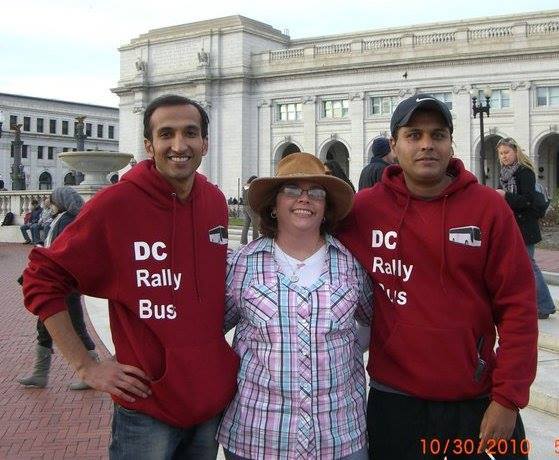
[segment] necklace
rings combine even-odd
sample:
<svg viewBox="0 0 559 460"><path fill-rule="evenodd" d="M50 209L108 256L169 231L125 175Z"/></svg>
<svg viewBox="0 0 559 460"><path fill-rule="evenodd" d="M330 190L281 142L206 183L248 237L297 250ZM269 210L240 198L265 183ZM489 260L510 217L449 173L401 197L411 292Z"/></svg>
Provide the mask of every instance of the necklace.
<svg viewBox="0 0 559 460"><path fill-rule="evenodd" d="M276 241L274 241L274 245L277 247L277 251L274 251L274 257L277 253L280 256L285 265L290 269L291 273L289 277L290 282L297 283L300 279L299 273L302 268L306 265L303 261L299 261L294 264L289 260L290 256L282 250ZM315 245L312 252L307 258L311 257L316 252L317 246L321 246L322 238L320 238ZM276 258L276 260L280 266L279 261Z"/></svg>
<svg viewBox="0 0 559 460"><path fill-rule="evenodd" d="M289 281L296 284L299 280L299 272L305 265L305 263L301 262L294 264L293 265L284 252L278 247L278 251L275 251L276 254L280 256L282 260L289 268L291 272L289 276Z"/></svg>

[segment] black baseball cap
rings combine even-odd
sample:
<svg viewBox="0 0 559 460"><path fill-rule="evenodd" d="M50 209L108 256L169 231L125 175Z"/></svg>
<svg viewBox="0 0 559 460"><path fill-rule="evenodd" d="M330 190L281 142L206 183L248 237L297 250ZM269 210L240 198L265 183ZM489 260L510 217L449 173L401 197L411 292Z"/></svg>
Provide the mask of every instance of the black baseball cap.
<svg viewBox="0 0 559 460"><path fill-rule="evenodd" d="M430 109L439 112L442 116L452 135L453 129L452 115L446 104L430 94L422 93L408 98L400 102L394 111L390 123L391 134L393 137L399 128L408 124L410 119L419 108L426 109Z"/></svg>

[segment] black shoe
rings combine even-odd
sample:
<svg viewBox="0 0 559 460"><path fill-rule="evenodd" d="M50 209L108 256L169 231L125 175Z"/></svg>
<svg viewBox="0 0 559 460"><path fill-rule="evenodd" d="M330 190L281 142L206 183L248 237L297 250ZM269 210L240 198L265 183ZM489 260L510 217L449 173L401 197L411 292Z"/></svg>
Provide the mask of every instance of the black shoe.
<svg viewBox="0 0 559 460"><path fill-rule="evenodd" d="M539 313L538 311L538 319L548 319L550 315L549 314Z"/></svg>
<svg viewBox="0 0 559 460"><path fill-rule="evenodd" d="M26 244L32 244L32 242L30 241L26 241L23 243L21 243L25 245Z"/></svg>

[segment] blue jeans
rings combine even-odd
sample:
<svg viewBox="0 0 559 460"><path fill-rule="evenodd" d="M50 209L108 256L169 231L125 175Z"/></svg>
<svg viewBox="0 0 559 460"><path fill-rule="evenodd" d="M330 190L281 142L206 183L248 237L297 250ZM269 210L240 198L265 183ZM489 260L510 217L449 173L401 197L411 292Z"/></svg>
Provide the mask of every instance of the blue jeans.
<svg viewBox="0 0 559 460"><path fill-rule="evenodd" d="M25 224L21 226L20 227L21 232L26 242L38 243L40 240L40 229L39 224L35 223L31 224ZM30 230L31 232L31 239L30 241L27 231Z"/></svg>
<svg viewBox="0 0 559 460"><path fill-rule="evenodd" d="M555 306L548 287L538 266L534 258L535 246L533 245L526 245L530 258L535 278L537 297L537 306L539 314L550 314L555 312Z"/></svg>
<svg viewBox="0 0 559 460"><path fill-rule="evenodd" d="M109 448L109 459L114 460L160 460L169 459L216 460L218 447L215 437L221 414L208 421L189 428L184 429L173 427L147 415L136 411L125 409L115 403L112 424L112 436Z"/></svg>

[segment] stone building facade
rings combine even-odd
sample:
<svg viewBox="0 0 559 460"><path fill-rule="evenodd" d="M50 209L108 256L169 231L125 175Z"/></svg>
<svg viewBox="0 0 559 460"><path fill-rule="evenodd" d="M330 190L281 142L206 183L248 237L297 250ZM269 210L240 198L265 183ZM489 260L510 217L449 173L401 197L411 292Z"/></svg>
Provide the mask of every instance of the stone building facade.
<svg viewBox="0 0 559 460"><path fill-rule="evenodd" d="M143 159L142 114L150 100L165 93L175 93L198 99L210 114L210 148L201 170L229 196L237 196L241 185L252 173L261 176L272 174L278 160L287 153L299 150L314 153L322 159L335 157L348 172L355 183L363 166L370 160L372 141L379 136L389 136L390 115L399 100L419 92L431 92L450 106L455 122L455 155L463 160L468 168L480 176L480 122L471 115L471 92L493 89L491 115L485 119L486 175L488 185L495 185L498 169L494 147L499 138L511 136L517 140L536 164L540 181L553 190L559 185L559 10L536 13L476 19L293 40L270 26L239 15L154 30L133 39L121 48L120 81L114 91L120 98L121 148Z"/></svg>
<svg viewBox="0 0 559 460"><path fill-rule="evenodd" d="M119 151L119 116L117 108L25 96L0 93L0 111L3 115L2 137L0 139L0 179L4 181L6 189L11 190L10 172L13 161L12 143L16 133L10 128L13 123L21 124L21 139L23 143L22 156L27 190L47 190L66 184L72 184L77 178L77 171L71 171L67 165L57 158L62 151L76 150L76 140L74 139L75 117L85 116L85 130L89 135L85 141L85 150L98 150Z"/></svg>

